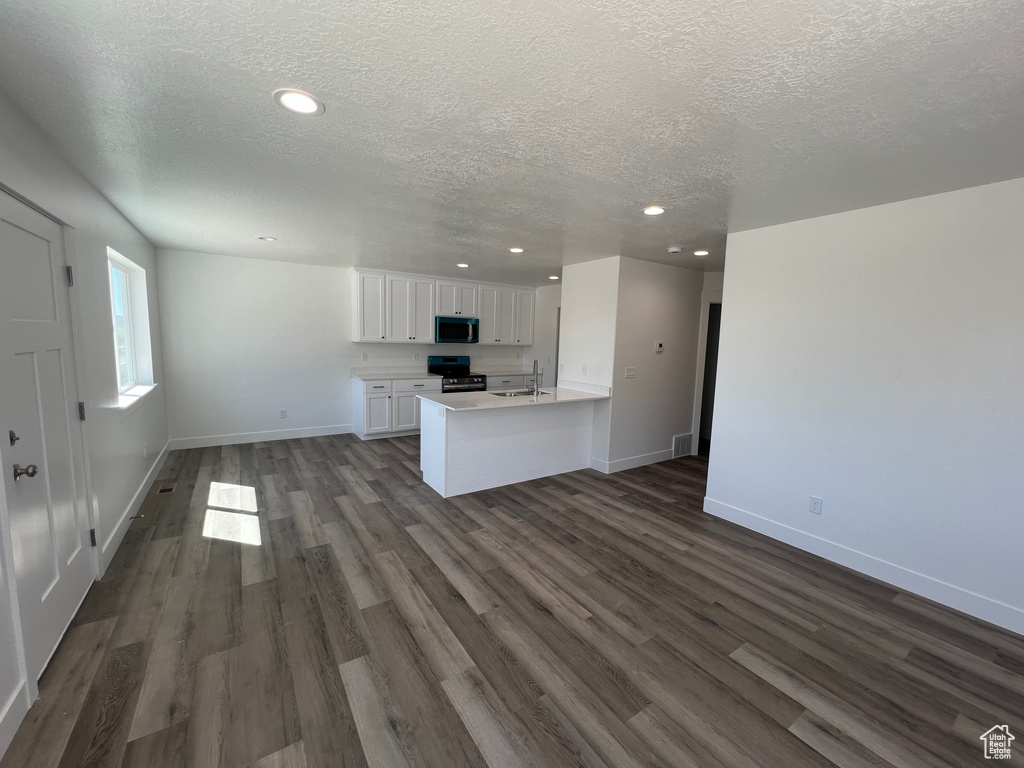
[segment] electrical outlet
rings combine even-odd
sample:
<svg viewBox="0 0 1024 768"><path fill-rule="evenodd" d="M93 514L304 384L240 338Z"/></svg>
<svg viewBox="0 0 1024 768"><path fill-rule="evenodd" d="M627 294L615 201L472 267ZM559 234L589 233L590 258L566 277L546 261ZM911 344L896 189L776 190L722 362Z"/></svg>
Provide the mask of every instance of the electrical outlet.
<svg viewBox="0 0 1024 768"><path fill-rule="evenodd" d="M624 378L630 379L631 378L635 378L636 374L636 367L625 367L625 371Z"/></svg>
<svg viewBox="0 0 1024 768"><path fill-rule="evenodd" d="M413 361L419 361L420 357L420 355L418 352L414 352L413 355Z"/></svg>
<svg viewBox="0 0 1024 768"><path fill-rule="evenodd" d="M552 359L549 355L546 359L546 364L550 364L552 363Z"/></svg>
<svg viewBox="0 0 1024 768"><path fill-rule="evenodd" d="M283 419L287 417L287 410L285 409L281 409L279 413L279 417Z"/></svg>
<svg viewBox="0 0 1024 768"><path fill-rule="evenodd" d="M520 352L516 352L516 359L519 360L522 358L522 353Z"/></svg>
<svg viewBox="0 0 1024 768"><path fill-rule="evenodd" d="M565 363L563 363L565 362L559 363L559 373L560 375L564 375L565 371Z"/></svg>
<svg viewBox="0 0 1024 768"><path fill-rule="evenodd" d="M587 373L587 366L582 364L581 369L581 375L586 375Z"/></svg>
<svg viewBox="0 0 1024 768"><path fill-rule="evenodd" d="M368 361L369 356L367 352L362 352L361 355L361 360L364 361Z"/></svg>
<svg viewBox="0 0 1024 768"><path fill-rule="evenodd" d="M821 497L811 496L810 499L809 510L811 513L820 515L822 512L823 499Z"/></svg>

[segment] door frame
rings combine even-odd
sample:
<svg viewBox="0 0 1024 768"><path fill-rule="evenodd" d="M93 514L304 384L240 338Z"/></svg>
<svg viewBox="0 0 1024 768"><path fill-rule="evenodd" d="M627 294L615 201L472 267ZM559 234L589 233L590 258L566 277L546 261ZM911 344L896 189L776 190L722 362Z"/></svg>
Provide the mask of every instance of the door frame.
<svg viewBox="0 0 1024 768"><path fill-rule="evenodd" d="M17 583L14 567L11 537L6 535L2 537L3 562L13 616L18 662L25 693L25 712L39 698L38 681L28 673ZM73 253L75 229L55 215L1 183L0 192L57 224L60 228L65 265L71 267L77 284L79 272L79 264ZM71 327L75 375L71 383L75 390L76 400L86 402L83 374L82 339L79 304L76 291L69 290L69 322ZM81 461L84 506L89 529L96 530L96 522L90 466L87 450L87 427L85 421L80 421L79 438L74 446ZM10 520L6 497L7 478L6 463L0 472L0 530L10 531ZM98 547L88 546L90 551L91 575L94 581L98 578L100 564ZM16 702L12 701L10 707L15 708Z"/></svg>
<svg viewBox="0 0 1024 768"><path fill-rule="evenodd" d="M707 349L707 342L710 308L710 304L722 304L723 290L706 290L702 290L697 353L697 359L692 422L692 434L690 455L698 455L704 377Z"/></svg>

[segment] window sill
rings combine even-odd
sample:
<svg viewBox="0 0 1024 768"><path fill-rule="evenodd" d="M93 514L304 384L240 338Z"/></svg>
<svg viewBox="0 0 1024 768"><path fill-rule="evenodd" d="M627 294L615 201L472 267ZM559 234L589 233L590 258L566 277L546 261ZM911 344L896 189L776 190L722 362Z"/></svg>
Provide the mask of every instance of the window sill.
<svg viewBox="0 0 1024 768"><path fill-rule="evenodd" d="M116 408L119 412L121 419L136 410L144 401L148 399L156 389L158 385L153 383L152 385L138 385L127 391L119 395Z"/></svg>

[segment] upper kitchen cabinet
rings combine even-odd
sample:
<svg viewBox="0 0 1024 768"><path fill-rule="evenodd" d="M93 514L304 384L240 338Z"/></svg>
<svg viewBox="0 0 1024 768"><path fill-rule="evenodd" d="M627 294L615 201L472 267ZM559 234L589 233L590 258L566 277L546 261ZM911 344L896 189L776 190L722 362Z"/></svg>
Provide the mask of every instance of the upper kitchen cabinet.
<svg viewBox="0 0 1024 768"><path fill-rule="evenodd" d="M481 285L479 290L480 300L480 344L516 344L515 325L516 289L508 286L492 285Z"/></svg>
<svg viewBox="0 0 1024 768"><path fill-rule="evenodd" d="M435 316L479 317L479 344L532 346L534 339L535 288L490 284L483 285L420 275L366 271L356 268L354 272L355 316L353 327L353 340L361 342L422 344L435 342Z"/></svg>
<svg viewBox="0 0 1024 768"><path fill-rule="evenodd" d="M437 314L443 316L455 316L478 317L478 284L453 281L437 280L436 298Z"/></svg>
<svg viewBox="0 0 1024 768"><path fill-rule="evenodd" d="M387 341L394 342L421 343L434 343L434 298L435 282L431 279L392 275L387 275L386 288Z"/></svg>
<svg viewBox="0 0 1024 768"><path fill-rule="evenodd" d="M386 275L379 273L357 271L355 283L356 298L355 305L355 320L354 324L356 341L381 342L386 341Z"/></svg>
<svg viewBox="0 0 1024 768"><path fill-rule="evenodd" d="M534 342L535 291L530 289L516 289L515 325L516 345L531 346Z"/></svg>

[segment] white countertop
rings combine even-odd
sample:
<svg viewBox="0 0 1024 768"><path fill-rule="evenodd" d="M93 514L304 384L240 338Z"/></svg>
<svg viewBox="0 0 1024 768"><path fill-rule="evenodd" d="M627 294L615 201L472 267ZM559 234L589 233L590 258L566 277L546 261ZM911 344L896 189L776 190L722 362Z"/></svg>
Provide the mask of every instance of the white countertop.
<svg viewBox="0 0 1024 768"><path fill-rule="evenodd" d="M550 392L535 397L530 395L511 397L500 397L491 392L424 393L417 395L420 399L438 404L449 410L460 411L523 407L610 399L608 395L596 394L558 387L542 388L542 392Z"/></svg>

